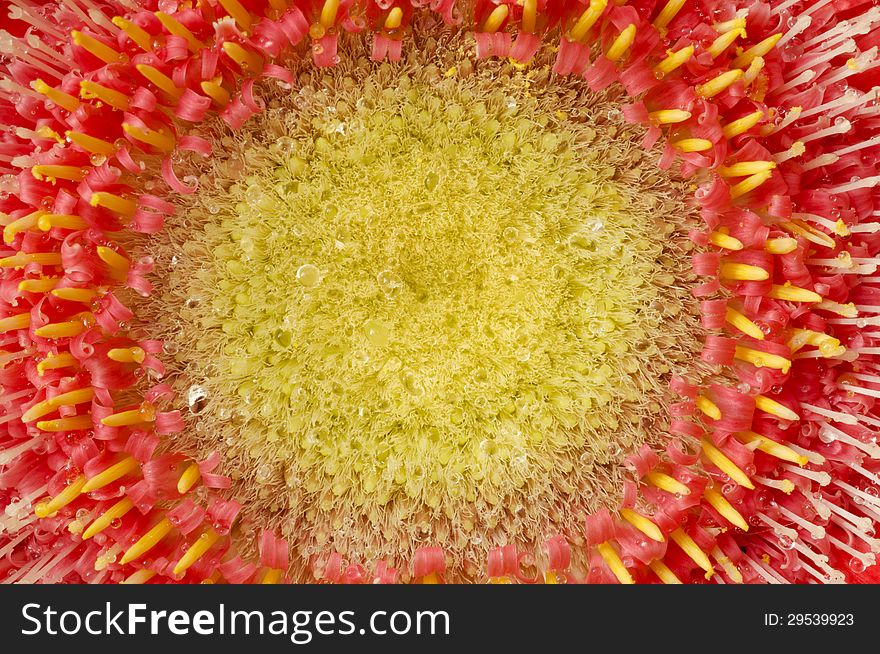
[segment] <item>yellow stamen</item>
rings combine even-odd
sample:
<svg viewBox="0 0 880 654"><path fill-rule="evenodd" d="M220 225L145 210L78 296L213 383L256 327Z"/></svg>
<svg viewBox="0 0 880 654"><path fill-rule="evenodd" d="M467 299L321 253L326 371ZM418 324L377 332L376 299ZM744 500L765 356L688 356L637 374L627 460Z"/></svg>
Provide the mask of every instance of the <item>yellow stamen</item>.
<svg viewBox="0 0 880 654"><path fill-rule="evenodd" d="M235 21L244 32L249 32L252 22L252 17L245 7L237 0L219 0L220 4ZM329 2L335 2L338 8L338 0L326 0ZM330 25L325 26L329 27Z"/></svg>
<svg viewBox="0 0 880 654"><path fill-rule="evenodd" d="M755 396L756 407L760 410L788 421L796 421L800 420L800 416L789 408L772 399L762 395Z"/></svg>
<svg viewBox="0 0 880 654"><path fill-rule="evenodd" d="M230 93L217 81L204 81L200 85L204 93L212 99L217 104L221 106L226 106L231 98Z"/></svg>
<svg viewBox="0 0 880 654"><path fill-rule="evenodd" d="M155 410L152 404L145 402L137 409L124 411L107 416L101 420L102 424L109 427L119 427L136 425L147 422L153 422L155 419Z"/></svg>
<svg viewBox="0 0 880 654"><path fill-rule="evenodd" d="M765 250L772 254L786 254L794 251L797 247L797 240L789 237L779 237L768 239L765 244Z"/></svg>
<svg viewBox="0 0 880 654"><path fill-rule="evenodd" d="M422 577L421 583L428 585L440 585L440 579L437 573L433 572Z"/></svg>
<svg viewBox="0 0 880 654"><path fill-rule="evenodd" d="M660 529L656 524L646 517L630 509L625 508L620 510L620 516L648 537L659 542L664 542L665 539Z"/></svg>
<svg viewBox="0 0 880 654"><path fill-rule="evenodd" d="M91 402L94 397L94 389L90 387L66 392L38 403L31 407L22 415L21 419L23 423L28 423L51 413L61 406L74 406L88 402Z"/></svg>
<svg viewBox="0 0 880 654"><path fill-rule="evenodd" d="M606 542L597 546L597 550L609 568L621 584L634 584L635 582L623 563L619 556L610 543Z"/></svg>
<svg viewBox="0 0 880 654"><path fill-rule="evenodd" d="M173 569L174 575L179 575L184 573L215 544L220 537L214 529L209 527L206 531L201 534L180 559Z"/></svg>
<svg viewBox="0 0 880 654"><path fill-rule="evenodd" d="M17 235L22 232L32 229L37 225L39 218L43 213L40 211L35 211L11 222L4 227L3 232L3 241L8 244L12 243Z"/></svg>
<svg viewBox="0 0 880 654"><path fill-rule="evenodd" d="M30 313L24 313L0 319L0 334L7 333L7 332L21 329L25 329L29 327L31 319Z"/></svg>
<svg viewBox="0 0 880 654"><path fill-rule="evenodd" d="M649 113L649 119L652 123L660 125L665 124L672 124L684 122L690 118L692 114L687 111L676 109L660 110Z"/></svg>
<svg viewBox="0 0 880 654"><path fill-rule="evenodd" d="M668 75L688 61L693 55L695 50L695 46L688 46L677 51L667 50L667 57L654 67L654 71L662 76Z"/></svg>
<svg viewBox="0 0 880 654"><path fill-rule="evenodd" d="M769 273L763 268L746 264L730 262L721 263L720 272L720 276L726 279L744 281L762 281L769 279Z"/></svg>
<svg viewBox="0 0 880 654"><path fill-rule="evenodd" d="M54 88L50 86L41 79L36 79L29 85L37 92L44 96L57 105L70 112L75 112L79 107L81 103L77 98L67 93Z"/></svg>
<svg viewBox="0 0 880 654"><path fill-rule="evenodd" d="M77 215L55 214L43 214L38 220L37 225L41 231L49 231L53 228L58 228L74 230L82 230L88 228L88 223Z"/></svg>
<svg viewBox="0 0 880 654"><path fill-rule="evenodd" d="M747 431L736 434L737 438L742 442L748 444L757 443L756 449L782 460L794 463L800 466L806 465L809 461L806 457L797 453L796 451L785 445L752 431Z"/></svg>
<svg viewBox="0 0 880 654"><path fill-rule="evenodd" d="M735 351L734 358L752 364L756 367L764 367L779 370L785 374L790 370L791 364L790 360L782 356L761 351L741 346L736 346Z"/></svg>
<svg viewBox="0 0 880 654"><path fill-rule="evenodd" d="M387 16L384 22L384 26L386 30L396 30L401 26L403 17L403 10L399 7L393 7Z"/></svg>
<svg viewBox="0 0 880 654"><path fill-rule="evenodd" d="M263 584L272 585L280 583L282 576L283 572L281 569L273 568L268 570L267 570L260 583Z"/></svg>
<svg viewBox="0 0 880 654"><path fill-rule="evenodd" d="M78 367L78 362L72 354L68 353L63 353L55 355L49 355L37 364L37 371L39 375L43 375L45 371L69 367Z"/></svg>
<svg viewBox="0 0 880 654"><path fill-rule="evenodd" d="M160 132L149 128L144 129L127 123L123 123L122 127L124 131L136 140L151 146L164 152L170 152L174 149L175 139L163 129Z"/></svg>
<svg viewBox="0 0 880 654"><path fill-rule="evenodd" d="M807 224L801 221L794 220L789 222L783 222L778 224L779 227L793 234L804 237L809 241L820 246L833 248L836 244L834 240L825 233L817 231Z"/></svg>
<svg viewBox="0 0 880 654"><path fill-rule="evenodd" d="M671 145L682 152L700 152L708 150L712 148L713 144L710 140L699 138L687 138L671 142Z"/></svg>
<svg viewBox="0 0 880 654"><path fill-rule="evenodd" d="M80 82L80 94L83 99L97 99L115 109L121 111L127 111L129 107L129 98L124 94L93 82L84 80Z"/></svg>
<svg viewBox="0 0 880 654"><path fill-rule="evenodd" d="M696 94L704 98L710 98L717 95L742 78L744 74L742 70L737 69L722 73L705 83L695 87Z"/></svg>
<svg viewBox="0 0 880 654"><path fill-rule="evenodd" d="M741 241L727 234L720 231L713 231L709 236L710 243L722 248L734 251L739 251L744 247Z"/></svg>
<svg viewBox="0 0 880 654"><path fill-rule="evenodd" d="M41 293L45 293L53 289L58 283L61 278L55 277L45 277L37 279L29 279L21 281L18 286L18 290L24 292Z"/></svg>
<svg viewBox="0 0 880 654"><path fill-rule="evenodd" d="M139 463L134 457L130 456L110 466L87 481L82 490L83 493L88 493L101 488L121 478L140 467Z"/></svg>
<svg viewBox="0 0 880 654"><path fill-rule="evenodd" d="M686 0L669 0L653 22L654 25L657 29L662 31L675 17L679 12L685 3Z"/></svg>
<svg viewBox="0 0 880 654"><path fill-rule="evenodd" d="M263 63L263 59L258 55L244 48L239 44L229 41L223 43L223 48L227 55L237 63L242 70L256 73L262 69Z"/></svg>
<svg viewBox="0 0 880 654"><path fill-rule="evenodd" d="M537 0L524 0L523 4L522 23L522 31L530 34L535 32L537 20Z"/></svg>
<svg viewBox="0 0 880 654"><path fill-rule="evenodd" d="M175 99L179 99L184 90L175 85L172 79L154 67L146 64L139 64L135 66L139 73L162 91Z"/></svg>
<svg viewBox="0 0 880 654"><path fill-rule="evenodd" d="M70 33L75 45L83 48L106 64L123 63L128 61L128 57L90 36L75 30Z"/></svg>
<svg viewBox="0 0 880 654"><path fill-rule="evenodd" d="M178 492L183 495L190 490L200 479L200 470L197 463L192 463L185 470L180 477L177 486Z"/></svg>
<svg viewBox="0 0 880 654"><path fill-rule="evenodd" d="M714 573L714 569L709 558L706 554L697 544L690 535L689 535L680 528L670 534L673 541L702 569L706 572L706 578L709 579Z"/></svg>
<svg viewBox="0 0 880 654"><path fill-rule="evenodd" d="M755 45L745 51L731 62L730 66L733 68L742 68L748 66L754 58L764 56L772 50L784 34L778 33L767 38Z"/></svg>
<svg viewBox="0 0 880 654"><path fill-rule="evenodd" d="M730 139L747 131L756 125L762 119L764 115L762 111L756 111L739 119L733 121L729 123L722 128L722 132L725 137Z"/></svg>
<svg viewBox="0 0 880 654"><path fill-rule="evenodd" d="M706 439L702 440L702 449L706 458L735 482L744 487L750 489L755 489L754 485L747 475L717 447Z"/></svg>
<svg viewBox="0 0 880 654"><path fill-rule="evenodd" d="M122 584L131 585L139 585L147 583L151 579L156 576L157 573L151 570L146 569L142 569L133 573L120 583Z"/></svg>
<svg viewBox="0 0 880 654"><path fill-rule="evenodd" d="M68 321L47 324L35 330L35 335L42 338L53 339L69 338L78 335L95 324L94 316L89 312L83 312L74 316Z"/></svg>
<svg viewBox="0 0 880 654"><path fill-rule="evenodd" d="M853 318L857 317L859 312L854 303L843 304L828 300L824 300L815 305L815 308L825 310L836 314L845 317Z"/></svg>
<svg viewBox="0 0 880 654"><path fill-rule="evenodd" d="M707 51L713 59L716 58L726 51L731 44L738 38L747 36L745 28L739 27L730 30L717 37L709 47Z"/></svg>
<svg viewBox="0 0 880 654"><path fill-rule="evenodd" d="M203 47L203 43L198 40L191 31L171 16L162 12L156 12L155 14L167 31L171 34L182 38L187 41L188 47L191 52L197 52Z"/></svg>
<svg viewBox="0 0 880 654"><path fill-rule="evenodd" d="M726 555L725 556L721 549L716 546L712 551L712 555L728 576L733 583L740 584L743 582L743 576L737 568Z"/></svg>
<svg viewBox="0 0 880 654"><path fill-rule="evenodd" d="M730 503L724 496L712 487L707 487L704 492L704 497L711 506L722 516L727 520L744 531L748 531L749 527L748 523L743 517Z"/></svg>
<svg viewBox="0 0 880 654"><path fill-rule="evenodd" d="M805 329L790 329L787 344L791 349L793 353L797 352L805 346L810 345L817 347L823 357L840 355L846 350L841 345L840 340L822 332Z"/></svg>
<svg viewBox="0 0 880 654"><path fill-rule="evenodd" d="M645 475L644 479L650 484L660 489L673 494L690 495L690 489L683 483L667 474L657 471L651 471Z"/></svg>
<svg viewBox="0 0 880 654"><path fill-rule="evenodd" d="M71 503L81 494L81 490L85 482L84 476L80 476L68 485L63 491L47 502L40 502L34 508L35 515L39 518L49 517L65 506Z"/></svg>
<svg viewBox="0 0 880 654"><path fill-rule="evenodd" d="M143 50L146 52L152 51L152 45L153 37L147 32L137 25L120 16L114 16L111 20L113 24L123 30L129 38Z"/></svg>
<svg viewBox="0 0 880 654"><path fill-rule="evenodd" d="M107 354L108 358L114 361L122 363L136 363L140 364L144 361L146 354L144 350L139 347L132 347L130 348L116 348L109 350Z"/></svg>
<svg viewBox="0 0 880 654"><path fill-rule="evenodd" d="M764 340L765 336L761 330L755 323L745 316L731 307L727 307L726 312L726 322L747 335L758 340Z"/></svg>
<svg viewBox="0 0 880 654"><path fill-rule="evenodd" d="M773 285L770 292L766 295L771 298L788 301L799 302L822 302L822 297L813 291L791 285L789 281L782 285Z"/></svg>
<svg viewBox="0 0 880 654"><path fill-rule="evenodd" d="M601 16L607 5L608 0L591 0L589 6L581 15L569 33L569 39L572 41L581 41Z"/></svg>
<svg viewBox="0 0 880 654"><path fill-rule="evenodd" d="M117 277L123 277L127 276L130 264L128 259L111 248L104 246L100 246L95 249L99 257L111 270Z"/></svg>
<svg viewBox="0 0 880 654"><path fill-rule="evenodd" d="M111 193L99 191L91 194L90 202L91 206L102 207L121 215L126 216L130 216L134 214L138 206L132 201Z"/></svg>
<svg viewBox="0 0 880 654"><path fill-rule="evenodd" d="M42 138L53 139L60 144L64 144L64 139L57 132L47 125L44 125L35 130L35 133Z"/></svg>
<svg viewBox="0 0 880 654"><path fill-rule="evenodd" d="M496 6L487 18L483 26L483 31L487 33L496 33L507 17L509 12L509 7L505 4L501 4Z"/></svg>
<svg viewBox="0 0 880 654"><path fill-rule="evenodd" d="M717 420L721 418L721 410L708 398L702 395L695 399L695 405L700 411L713 420Z"/></svg>
<svg viewBox="0 0 880 654"><path fill-rule="evenodd" d="M86 540L99 533L110 526L115 520L120 519L134 507L132 500L127 497L125 497L106 510L103 514L94 520L82 534L82 539Z"/></svg>
<svg viewBox="0 0 880 654"><path fill-rule="evenodd" d="M84 177L87 171L81 167L64 165L36 165L31 168L31 172L34 177L39 180L46 180L53 183L58 179L62 179L72 181L81 181Z"/></svg>
<svg viewBox="0 0 880 654"><path fill-rule="evenodd" d="M630 24L625 28L608 49L605 56L611 61L616 62L620 60L635 40L637 28L634 24Z"/></svg>
<svg viewBox="0 0 880 654"><path fill-rule="evenodd" d="M719 167L716 172L723 177L740 177L749 176L771 170L776 168L775 162L771 161L743 161L727 166Z"/></svg>
<svg viewBox="0 0 880 654"><path fill-rule="evenodd" d="M743 77L743 86L749 86L758 77L765 64L765 60L761 57L756 57L747 68Z"/></svg>
<svg viewBox="0 0 880 654"><path fill-rule="evenodd" d="M43 431L51 432L74 431L88 429L94 426L91 414L87 414L47 421L41 421L36 423L37 428Z"/></svg>
<svg viewBox="0 0 880 654"><path fill-rule="evenodd" d="M0 268L14 268L23 267L29 264L34 263L44 266L56 266L61 265L61 257L60 253L50 252L26 253L19 252L15 255L0 259Z"/></svg>
<svg viewBox="0 0 880 654"><path fill-rule="evenodd" d="M139 558L145 554L162 540L166 535L172 531L173 526L169 519L163 518L159 523L152 528L126 551L120 561L120 565L124 565Z"/></svg>
<svg viewBox="0 0 880 654"><path fill-rule="evenodd" d="M679 585L682 583L667 565L659 560L654 560L649 565L650 568L664 584Z"/></svg>

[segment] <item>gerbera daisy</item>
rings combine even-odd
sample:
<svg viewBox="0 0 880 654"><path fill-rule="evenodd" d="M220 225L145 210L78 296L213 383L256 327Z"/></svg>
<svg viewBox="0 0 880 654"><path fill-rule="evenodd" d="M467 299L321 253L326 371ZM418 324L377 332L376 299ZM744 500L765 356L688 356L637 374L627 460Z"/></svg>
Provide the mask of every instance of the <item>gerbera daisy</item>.
<svg viewBox="0 0 880 654"><path fill-rule="evenodd" d="M875 76L880 10L860 0L667 0L435 0L229 0L183 1L9 0L7 31L0 32L0 223L4 229L0 260L0 578L8 582L265 582L827 583L868 579L880 544L880 451L875 434L880 383L877 170L880 143Z"/></svg>

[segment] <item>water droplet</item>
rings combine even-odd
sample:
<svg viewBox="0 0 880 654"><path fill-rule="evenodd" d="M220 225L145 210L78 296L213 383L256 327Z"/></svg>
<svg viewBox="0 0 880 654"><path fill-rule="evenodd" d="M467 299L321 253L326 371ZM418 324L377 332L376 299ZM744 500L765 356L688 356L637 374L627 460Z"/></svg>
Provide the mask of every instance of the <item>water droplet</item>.
<svg viewBox="0 0 880 654"><path fill-rule="evenodd" d="M371 319L364 324L364 330L368 341L373 345L377 347L385 347L389 344L391 337L391 329L387 324L379 320Z"/></svg>
<svg viewBox="0 0 880 654"><path fill-rule="evenodd" d="M207 403L208 393L206 389L199 385L193 385L188 389L187 396L187 402L191 413L198 415L204 409Z"/></svg>
<svg viewBox="0 0 880 654"><path fill-rule="evenodd" d="M405 389L413 395L418 396L423 394L424 390L416 374L411 371L405 371L401 377L401 380Z"/></svg>
<svg viewBox="0 0 880 654"><path fill-rule="evenodd" d="M296 278L297 282L303 286L309 288L317 286L321 280L321 272L317 267L311 264L304 264L297 269Z"/></svg>
<svg viewBox="0 0 880 654"><path fill-rule="evenodd" d="M380 289L387 297L392 298L396 296L403 287L403 281L397 274L390 270L384 270L377 274L377 282Z"/></svg>

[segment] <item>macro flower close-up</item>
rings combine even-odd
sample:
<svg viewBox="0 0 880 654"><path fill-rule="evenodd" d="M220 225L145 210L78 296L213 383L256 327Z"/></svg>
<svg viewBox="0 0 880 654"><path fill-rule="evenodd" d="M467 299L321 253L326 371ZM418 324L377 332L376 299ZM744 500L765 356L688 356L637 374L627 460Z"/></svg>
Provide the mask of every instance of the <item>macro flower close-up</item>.
<svg viewBox="0 0 880 654"><path fill-rule="evenodd" d="M0 579L3 583L820 584L877 582L880 512L880 201L880 5L853 0L7 0L0 32Z"/></svg>

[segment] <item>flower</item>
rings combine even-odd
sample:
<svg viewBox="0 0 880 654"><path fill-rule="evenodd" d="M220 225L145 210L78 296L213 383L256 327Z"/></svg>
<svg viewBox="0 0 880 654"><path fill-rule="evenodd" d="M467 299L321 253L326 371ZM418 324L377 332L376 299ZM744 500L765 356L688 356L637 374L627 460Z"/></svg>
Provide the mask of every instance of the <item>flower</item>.
<svg viewBox="0 0 880 654"><path fill-rule="evenodd" d="M3 253L0 259L0 507L0 570L7 582L417 582L458 581L807 583L868 579L880 545L874 534L880 515L876 355L876 124L877 8L857 0L767 2L546 0L410 3L394 0L118 2L11 0L0 83ZM369 46L375 66L357 59L363 31Z"/></svg>

